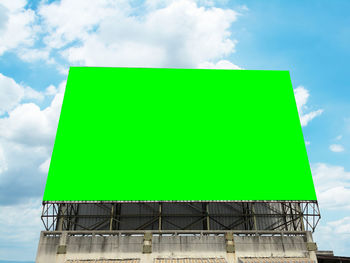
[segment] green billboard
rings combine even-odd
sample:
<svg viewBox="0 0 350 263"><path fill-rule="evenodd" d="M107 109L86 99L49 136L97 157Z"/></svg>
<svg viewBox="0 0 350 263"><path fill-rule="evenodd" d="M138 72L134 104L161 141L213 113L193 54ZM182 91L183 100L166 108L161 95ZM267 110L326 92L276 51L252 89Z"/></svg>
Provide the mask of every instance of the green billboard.
<svg viewBox="0 0 350 263"><path fill-rule="evenodd" d="M197 69L115 68L71 67L69 73L44 195L44 201L113 201L228 200L316 200L316 196L296 104L288 71L215 70Z"/></svg>

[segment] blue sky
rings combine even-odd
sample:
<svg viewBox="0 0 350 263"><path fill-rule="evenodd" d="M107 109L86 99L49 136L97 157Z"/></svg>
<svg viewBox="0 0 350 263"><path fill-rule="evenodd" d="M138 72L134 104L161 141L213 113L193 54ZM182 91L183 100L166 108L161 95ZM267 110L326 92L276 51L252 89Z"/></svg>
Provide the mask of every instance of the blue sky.
<svg viewBox="0 0 350 263"><path fill-rule="evenodd" d="M321 210L322 218L314 237L320 249L333 250L337 255L350 256L350 68L348 64L350 60L350 1L212 1L208 0L186 1L125 1L85 1L47 1L1 0L0 7L0 260L34 260L40 231L42 227L40 220L41 201L67 75L67 69L73 65L100 66L127 66L253 69L276 70L289 70L296 96L308 153Z"/></svg>

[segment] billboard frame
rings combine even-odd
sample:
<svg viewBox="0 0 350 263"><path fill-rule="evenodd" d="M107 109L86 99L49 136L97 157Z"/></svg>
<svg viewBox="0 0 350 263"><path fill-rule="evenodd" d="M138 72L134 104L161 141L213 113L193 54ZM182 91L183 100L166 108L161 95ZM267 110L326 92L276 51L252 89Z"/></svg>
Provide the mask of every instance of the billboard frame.
<svg viewBox="0 0 350 263"><path fill-rule="evenodd" d="M94 202L82 201L68 201L56 202L51 201L43 203L41 219L46 231L97 230L129 230L120 228L120 223L122 219L138 218L144 220L145 223L133 226L131 230L146 230L152 228L158 230L169 230L169 223L174 230L197 230L192 227L199 223L203 226L201 230L213 230L209 227L214 223L219 230L234 230L238 227L243 230L248 231L260 230L279 231L314 231L321 217L319 207L317 201L204 201L150 201L146 202L142 201L98 201ZM162 206L176 204L191 209L195 209L189 214L173 214L162 211ZM121 208L132 204L149 209L152 213L144 214L140 213L136 214L121 214ZM222 204L233 209L224 212L211 212L213 206ZM186 225L179 226L176 221L178 217L186 218L191 222ZM78 220L83 220L87 218L92 219L96 222L90 225L80 225ZM265 220L270 225L264 225L264 229L259 228L259 220ZM82 214L79 210L82 206L89 207L88 213ZM266 208L264 213L254 211L257 206ZM92 212L97 209L102 209L106 211L104 214ZM237 213L237 206L242 208ZM229 219L230 224L224 223ZM168 227L164 228L165 223ZM225 218L226 221L220 219Z"/></svg>

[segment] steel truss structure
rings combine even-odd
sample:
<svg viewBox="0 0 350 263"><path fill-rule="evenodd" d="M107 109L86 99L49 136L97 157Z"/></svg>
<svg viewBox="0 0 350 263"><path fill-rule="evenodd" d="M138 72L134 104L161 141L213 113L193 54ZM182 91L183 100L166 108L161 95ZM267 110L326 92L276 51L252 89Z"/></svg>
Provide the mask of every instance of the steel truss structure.
<svg viewBox="0 0 350 263"><path fill-rule="evenodd" d="M245 235L254 236L302 236L307 238L307 231L262 231L258 230L254 231L236 230L175 230L127 230L90 230L92 231L84 230L79 231L41 231L41 236L57 237L61 237L62 235L66 235L69 237L78 237L85 236L83 237L96 236L143 236L147 234L151 234L153 236L161 235L168 236L210 236L212 235L223 236L227 234L231 234L234 236L247 236Z"/></svg>
<svg viewBox="0 0 350 263"><path fill-rule="evenodd" d="M243 201L217 202L213 201L171 202L112 202L103 201L101 202L44 202L41 217L46 231L63 231L122 230L203 230L208 231L217 230L272 231L314 231L320 219L320 213L317 201Z"/></svg>

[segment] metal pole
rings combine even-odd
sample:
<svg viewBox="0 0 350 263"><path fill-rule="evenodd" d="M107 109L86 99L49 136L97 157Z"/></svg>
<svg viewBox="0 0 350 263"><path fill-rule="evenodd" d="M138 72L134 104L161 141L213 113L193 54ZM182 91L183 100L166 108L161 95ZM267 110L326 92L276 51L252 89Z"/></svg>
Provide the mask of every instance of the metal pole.
<svg viewBox="0 0 350 263"><path fill-rule="evenodd" d="M162 230L162 203L159 203L159 221L158 219L159 225L158 231L159 229L159 231Z"/></svg>
<svg viewBox="0 0 350 263"><path fill-rule="evenodd" d="M207 217L206 221L207 223L207 230L210 230L210 223L209 218L210 220L209 213L209 203L206 203L206 213Z"/></svg>
<svg viewBox="0 0 350 263"><path fill-rule="evenodd" d="M113 230L113 225L114 211L114 206L116 205L112 204L111 208L111 212L110 225L109 229L112 230Z"/></svg>

